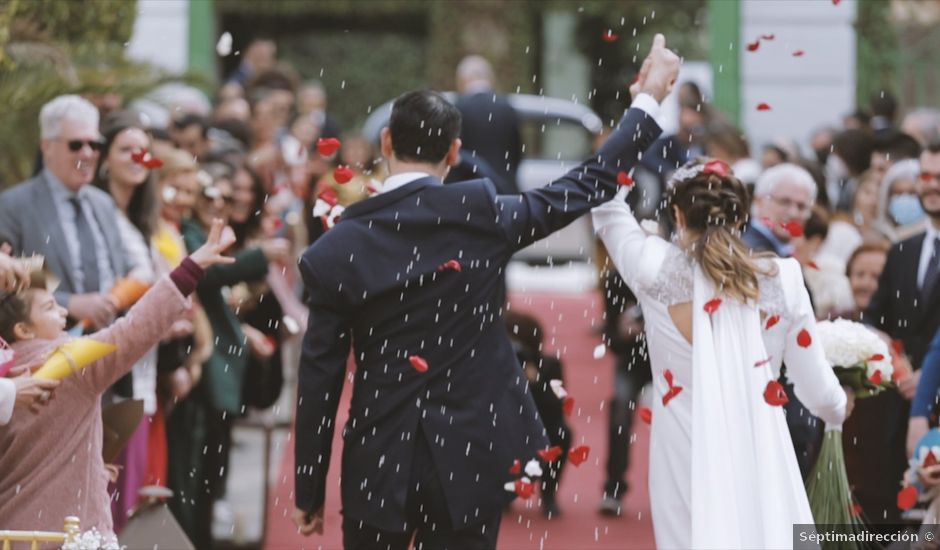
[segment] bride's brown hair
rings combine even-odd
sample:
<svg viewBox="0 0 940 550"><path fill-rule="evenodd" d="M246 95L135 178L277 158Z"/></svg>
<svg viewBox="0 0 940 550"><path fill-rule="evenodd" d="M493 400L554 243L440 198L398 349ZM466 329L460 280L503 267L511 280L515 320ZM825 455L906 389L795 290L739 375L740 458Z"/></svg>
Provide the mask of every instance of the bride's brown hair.
<svg viewBox="0 0 940 550"><path fill-rule="evenodd" d="M730 168L720 161L698 158L688 163L678 170L668 191L668 214L672 222L676 223L676 207L683 214L686 230L697 236L691 251L707 276L719 287L719 291L730 297L743 301L756 300L759 294L758 274L765 274L765 270L758 266L740 237L748 218L750 199L746 188L731 172ZM683 172L690 174L683 178Z"/></svg>

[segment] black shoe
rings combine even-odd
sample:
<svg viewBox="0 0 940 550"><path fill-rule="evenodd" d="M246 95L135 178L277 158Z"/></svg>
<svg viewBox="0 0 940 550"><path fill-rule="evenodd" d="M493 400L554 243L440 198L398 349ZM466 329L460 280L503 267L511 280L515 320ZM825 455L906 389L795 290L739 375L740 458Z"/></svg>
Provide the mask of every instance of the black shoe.
<svg viewBox="0 0 940 550"><path fill-rule="evenodd" d="M601 515L612 517L618 517L622 515L622 509L621 500L605 495L599 504L598 511Z"/></svg>

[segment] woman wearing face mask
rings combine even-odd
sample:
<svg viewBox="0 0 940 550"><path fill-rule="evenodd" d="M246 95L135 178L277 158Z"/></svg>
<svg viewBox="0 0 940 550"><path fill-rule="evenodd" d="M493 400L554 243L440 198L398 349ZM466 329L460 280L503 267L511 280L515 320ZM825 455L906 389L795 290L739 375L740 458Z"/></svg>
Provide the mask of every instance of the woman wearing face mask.
<svg viewBox="0 0 940 550"><path fill-rule="evenodd" d="M887 171L881 184L878 206L878 213L874 227L883 237L895 242L903 240L923 230L925 214L915 190L915 183L920 171L918 160L908 159L896 163Z"/></svg>

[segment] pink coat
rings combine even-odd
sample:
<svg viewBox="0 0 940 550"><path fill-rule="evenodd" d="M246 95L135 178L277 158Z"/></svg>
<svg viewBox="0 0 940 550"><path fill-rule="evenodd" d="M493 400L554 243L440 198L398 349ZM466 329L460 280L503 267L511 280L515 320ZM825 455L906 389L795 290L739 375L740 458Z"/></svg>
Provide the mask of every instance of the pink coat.
<svg viewBox="0 0 940 550"><path fill-rule="evenodd" d="M16 411L9 425L0 427L0 529L62 531L65 517L73 515L80 518L82 532L95 527L104 535L111 535L113 531L105 467L102 456L103 434L100 399L103 392L130 369L142 355L161 340L175 320L179 319L190 303L166 275L156 283L125 316L106 328L91 335L92 339L117 344L115 352L62 381L50 403L37 414L22 409ZM18 364L26 364L42 358L70 338L63 333L60 339L21 341L13 344Z"/></svg>

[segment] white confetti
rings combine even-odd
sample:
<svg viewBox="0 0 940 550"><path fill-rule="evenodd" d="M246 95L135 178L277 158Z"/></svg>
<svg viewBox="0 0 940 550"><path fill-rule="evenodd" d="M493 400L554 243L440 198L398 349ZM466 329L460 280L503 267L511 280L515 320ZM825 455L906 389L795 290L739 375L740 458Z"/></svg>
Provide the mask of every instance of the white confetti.
<svg viewBox="0 0 940 550"><path fill-rule="evenodd" d="M593 355L594 359L598 360L603 358L606 354L607 349L605 344L601 343L594 348Z"/></svg>
<svg viewBox="0 0 940 550"><path fill-rule="evenodd" d="M219 56L224 57L228 56L232 51L233 39L231 34L226 30L220 37L216 45L216 51Z"/></svg>
<svg viewBox="0 0 940 550"><path fill-rule="evenodd" d="M552 379L549 383L552 390L558 399L563 400L568 396L568 392L566 390L563 386L563 381L559 379Z"/></svg>
<svg viewBox="0 0 940 550"><path fill-rule="evenodd" d="M543 471L538 461L532 458L526 465L524 470L527 476L532 477L539 477L543 475Z"/></svg>

